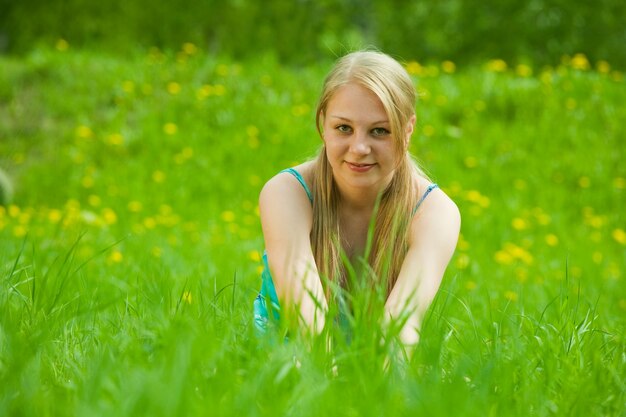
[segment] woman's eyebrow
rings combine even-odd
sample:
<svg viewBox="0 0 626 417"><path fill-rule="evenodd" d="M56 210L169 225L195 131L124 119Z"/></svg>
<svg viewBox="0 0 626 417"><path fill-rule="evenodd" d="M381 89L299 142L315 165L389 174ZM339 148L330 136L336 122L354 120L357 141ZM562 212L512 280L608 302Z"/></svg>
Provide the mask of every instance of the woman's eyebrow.
<svg viewBox="0 0 626 417"><path fill-rule="evenodd" d="M342 120L349 122L352 122L352 120L346 117L341 116L337 115L331 115L333 114L329 115L330 118L334 118ZM381 120L371 123L373 125L378 124L389 123L389 120L385 119Z"/></svg>

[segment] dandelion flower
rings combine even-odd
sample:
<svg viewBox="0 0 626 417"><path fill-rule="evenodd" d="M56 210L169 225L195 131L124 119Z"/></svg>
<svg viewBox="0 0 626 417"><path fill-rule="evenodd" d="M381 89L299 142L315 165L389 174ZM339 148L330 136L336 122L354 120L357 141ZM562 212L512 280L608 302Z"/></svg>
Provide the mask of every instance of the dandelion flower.
<svg viewBox="0 0 626 417"><path fill-rule="evenodd" d="M544 238L547 245L552 246L557 246L559 242L559 239L557 235L550 233L549 233Z"/></svg>
<svg viewBox="0 0 626 417"><path fill-rule="evenodd" d="M478 165L478 161L476 157L472 156L469 156L464 159L464 163L467 168L474 168Z"/></svg>
<svg viewBox="0 0 626 417"><path fill-rule="evenodd" d="M178 128L176 124L169 122L164 125L163 128L164 133L171 136L177 133Z"/></svg>
<svg viewBox="0 0 626 417"><path fill-rule="evenodd" d="M103 219L106 224L111 225L116 223L118 218L115 212L115 211L110 208L104 208L101 213Z"/></svg>
<svg viewBox="0 0 626 417"><path fill-rule="evenodd" d="M175 95L179 94L181 90L181 87L179 83L175 82L169 82L167 86L167 90L170 94Z"/></svg>
<svg viewBox="0 0 626 417"><path fill-rule="evenodd" d="M135 89L135 85L133 81L127 80L122 83L122 87L123 91L129 94L131 94L133 93Z"/></svg>
<svg viewBox="0 0 626 417"><path fill-rule="evenodd" d="M159 170L157 170L152 173L152 180L156 183L161 183L165 180L166 176L165 173Z"/></svg>
<svg viewBox="0 0 626 417"><path fill-rule="evenodd" d="M192 55L196 53L198 49L194 44L190 42L185 42L187 43L184 43L182 48L184 53L185 53L188 55Z"/></svg>
<svg viewBox="0 0 626 417"><path fill-rule="evenodd" d="M622 245L626 245L626 232L622 229L620 228L616 228L618 229L613 230L612 235L613 239L617 242Z"/></svg>
<svg viewBox="0 0 626 417"><path fill-rule="evenodd" d="M574 56L571 60L571 66L576 69L581 70L588 70L590 66L589 62L587 58L584 54L580 53L578 53L574 55Z"/></svg>
<svg viewBox="0 0 626 417"><path fill-rule="evenodd" d="M415 61L411 61L407 63L405 67L408 73L412 75L422 75L423 71L423 67L417 62Z"/></svg>
<svg viewBox="0 0 626 417"><path fill-rule="evenodd" d="M518 295L516 292L512 291L508 290L510 291L506 291L504 295L506 299L512 302L514 302L518 300Z"/></svg>
<svg viewBox="0 0 626 417"><path fill-rule="evenodd" d="M455 72L456 68L456 66L452 61L446 60L447 61L443 61L441 65L443 71L446 73L450 74Z"/></svg>
<svg viewBox="0 0 626 417"><path fill-rule="evenodd" d="M516 66L516 74L520 76L521 77L528 77L532 75L532 68L527 65L523 64L520 64Z"/></svg>
<svg viewBox="0 0 626 417"><path fill-rule="evenodd" d="M113 250L109 256L108 260L114 263L118 263L122 262L123 258L123 254L118 250Z"/></svg>
<svg viewBox="0 0 626 417"><path fill-rule="evenodd" d="M425 125L423 129L423 133L426 137L430 137L434 135L435 133L435 128L431 125Z"/></svg>
<svg viewBox="0 0 626 417"><path fill-rule="evenodd" d="M61 219L62 217L62 213L60 210L56 209L51 209L48 214L48 218L49 222L54 224L58 223Z"/></svg>
<svg viewBox="0 0 626 417"><path fill-rule="evenodd" d="M608 62L604 60L599 60L596 65L597 71L603 74L607 74L610 72L611 68Z"/></svg>
<svg viewBox="0 0 626 417"><path fill-rule="evenodd" d="M221 219L226 222L229 223L233 222L235 220L235 216L234 212L230 211L223 211L221 215Z"/></svg>
<svg viewBox="0 0 626 417"><path fill-rule="evenodd" d="M488 71L495 72L503 72L507 70L507 64L504 60L500 59L496 59L488 61L487 66L486 66Z"/></svg>
<svg viewBox="0 0 626 417"><path fill-rule="evenodd" d="M137 201L130 201L127 206L129 211L136 213L141 211L143 208L143 206L141 202Z"/></svg>
<svg viewBox="0 0 626 417"><path fill-rule="evenodd" d="M518 217L513 219L511 224L514 229L519 231L524 230L528 228L528 223L525 219Z"/></svg>
<svg viewBox="0 0 626 417"><path fill-rule="evenodd" d="M93 207L97 207L101 205L101 199L98 195L92 194L88 196L87 201L89 205Z"/></svg>
<svg viewBox="0 0 626 417"><path fill-rule="evenodd" d="M250 251L248 254L248 258L254 262L259 262L261 261L261 257L258 251L254 250L255 251Z"/></svg>
<svg viewBox="0 0 626 417"><path fill-rule="evenodd" d="M16 224L13 228L13 236L19 238L25 236L28 232L28 230L26 226L21 224L17 225Z"/></svg>
<svg viewBox="0 0 626 417"><path fill-rule="evenodd" d="M62 52L66 51L69 47L69 46L68 42L64 39L63 40L62 38L57 40L56 45L55 45L57 50Z"/></svg>
<svg viewBox="0 0 626 417"><path fill-rule="evenodd" d="M599 264L601 263L603 259L603 255L601 252L597 251L595 251L592 255L592 259L594 263Z"/></svg>
<svg viewBox="0 0 626 417"><path fill-rule="evenodd" d="M87 126L83 125L79 125L76 129L75 133L78 138L83 139L88 139L92 137L93 137L93 133L92 129Z"/></svg>
<svg viewBox="0 0 626 417"><path fill-rule="evenodd" d="M465 253L460 253L462 254L459 254L456 260L455 266L459 269L465 269L469 266L470 260L469 256Z"/></svg>

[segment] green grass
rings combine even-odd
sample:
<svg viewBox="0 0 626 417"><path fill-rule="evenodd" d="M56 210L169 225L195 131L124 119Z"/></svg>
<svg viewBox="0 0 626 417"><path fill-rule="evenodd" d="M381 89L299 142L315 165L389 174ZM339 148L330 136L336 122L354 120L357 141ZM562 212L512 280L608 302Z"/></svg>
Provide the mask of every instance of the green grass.
<svg viewBox="0 0 626 417"><path fill-rule="evenodd" d="M14 179L14 204L0 208L0 415L167 415L582 415L623 416L626 408L625 267L626 140L622 126L626 116L623 74L604 70L585 70L580 57L555 68L498 70L502 63L453 70L450 64L410 65L421 98L412 150L431 175L458 204L463 216L462 239L424 326L422 340L410 364L394 363L388 373L381 368L390 346L378 344L380 332L365 319L358 321L352 344L338 343L330 356L321 345L295 337L288 344L257 340L252 332L252 302L259 287L259 254L263 249L256 202L262 183L283 168L309 158L318 147L313 110L329 61L310 68L283 67L269 57L243 63L193 52L138 51L136 57L123 59L92 52L43 48L17 59L0 56L0 166Z"/></svg>

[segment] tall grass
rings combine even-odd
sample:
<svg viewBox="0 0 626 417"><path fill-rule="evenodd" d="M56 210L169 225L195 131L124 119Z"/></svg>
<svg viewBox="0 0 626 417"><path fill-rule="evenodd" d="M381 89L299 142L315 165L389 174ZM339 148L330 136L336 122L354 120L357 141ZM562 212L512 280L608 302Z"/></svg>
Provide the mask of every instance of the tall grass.
<svg viewBox="0 0 626 417"><path fill-rule="evenodd" d="M355 316L352 342L337 342L329 354L323 342L291 337L289 341L257 339L252 326L252 302L258 289L262 240L255 201L262 183L283 168L308 158L318 146L312 111L328 62L309 68L283 67L270 58L241 63L206 55L188 45L175 55L139 50L135 58L121 59L88 51L37 49L22 59L0 59L0 162L15 184L14 204L0 209L0 415L404 415L624 415L626 363L624 266L626 262L624 137L620 120L626 120L624 76L603 66L592 71L580 55L555 68L508 67L496 60L479 67L457 68L452 64L407 63L420 93L417 133L411 147L435 180L459 205L463 216L462 237L438 295L425 320L420 343L409 363L394 360L386 372L383 366L393 344L381 344L381 331L368 316Z"/></svg>

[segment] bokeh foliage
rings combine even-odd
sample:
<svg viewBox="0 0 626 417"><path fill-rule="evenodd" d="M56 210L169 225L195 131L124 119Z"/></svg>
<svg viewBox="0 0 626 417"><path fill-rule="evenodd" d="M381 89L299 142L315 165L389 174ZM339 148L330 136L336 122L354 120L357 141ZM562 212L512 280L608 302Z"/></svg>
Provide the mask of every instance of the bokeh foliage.
<svg viewBox="0 0 626 417"><path fill-rule="evenodd" d="M583 53L593 61L604 60L619 68L626 67L626 24L626 3L620 0L601 0L590 2L579 0L537 0L521 2L513 0L489 0L478 2L463 0L421 1L404 0L388 1L324 0L276 1L263 2L255 0L205 0L193 2L160 2L115 0L104 2L81 0L21 0L0 0L0 51L20 52L30 50L34 44L62 38L77 46L89 45L117 52L131 51L138 46L175 49L185 42L192 42L213 52L241 58L264 52L274 53L282 60L301 63L340 53L349 48L373 45L392 54L423 61L450 59L460 64L495 58L541 65L556 65L561 56Z"/></svg>

